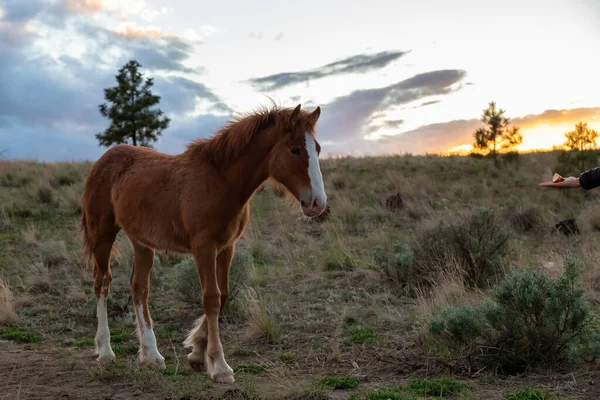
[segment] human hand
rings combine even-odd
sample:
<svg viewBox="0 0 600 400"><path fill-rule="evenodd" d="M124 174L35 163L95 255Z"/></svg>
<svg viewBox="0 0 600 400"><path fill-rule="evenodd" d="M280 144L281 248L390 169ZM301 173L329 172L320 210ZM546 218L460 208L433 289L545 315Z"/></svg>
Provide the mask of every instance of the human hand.
<svg viewBox="0 0 600 400"><path fill-rule="evenodd" d="M559 182L554 182L552 181L540 183L538 186L541 187L564 188L576 188L581 187L580 183L579 178L575 177L569 177Z"/></svg>

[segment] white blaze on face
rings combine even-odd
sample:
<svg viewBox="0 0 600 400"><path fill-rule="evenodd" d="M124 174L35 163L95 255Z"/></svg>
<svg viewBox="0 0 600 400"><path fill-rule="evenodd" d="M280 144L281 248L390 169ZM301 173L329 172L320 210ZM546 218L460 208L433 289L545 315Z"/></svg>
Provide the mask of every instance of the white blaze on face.
<svg viewBox="0 0 600 400"><path fill-rule="evenodd" d="M327 199L325 193L322 176L319 163L317 150L316 149L316 143L312 134L306 132L306 148L308 155L309 166L308 167L308 173L312 190L312 195L317 201L319 206L323 206L326 202Z"/></svg>

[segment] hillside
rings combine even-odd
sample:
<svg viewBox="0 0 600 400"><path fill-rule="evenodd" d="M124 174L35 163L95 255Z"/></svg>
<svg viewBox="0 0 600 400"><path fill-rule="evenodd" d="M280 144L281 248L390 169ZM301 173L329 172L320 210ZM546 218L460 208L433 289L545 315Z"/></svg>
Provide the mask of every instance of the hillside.
<svg viewBox="0 0 600 400"><path fill-rule="evenodd" d="M551 177L558 159L555 153L522 154L518 163L505 163L498 169L489 160L466 157L412 156L326 159L320 163L329 201L329 214L317 220L306 220L280 187L268 185L252 199L251 221L238 247L233 279L239 284L222 320L221 330L226 359L237 373L234 386L212 384L204 373L191 370L181 342L201 312L199 287L193 266L185 255L157 253L152 276L150 307L161 350L166 359L167 371L138 367L136 357L138 342L129 294L132 248L123 232L119 235L121 257L112 264L113 281L109 301L109 323L117 362L103 370L96 364L93 345L96 323L91 267L80 261L79 200L90 163L0 162L0 276L10 290L0 287L0 370L0 393L8 393L8 398L36 399L47 398L233 398L341 399L428 398L440 394L418 385L435 384L423 379L448 377L442 389L460 399L504 399L505 394L524 389L540 389L562 399L591 399L600 397L600 370L595 362L560 363L552 368L535 366L513 373L505 369L485 367L470 370L462 363L451 363L431 353L424 335L429 320L440 306L479 303L511 269L536 268L555 278L562 273L568 252L582 263L581 281L592 311L598 308L600 276L600 191L539 189L536 184ZM485 243L469 253L474 269L466 269L459 253L448 253L448 233L484 215L482 240L503 241L493 249ZM569 236L555 230L556 223L575 218L579 233ZM321 380L327 377L348 377L345 381ZM496 236L505 231L506 242Z"/></svg>

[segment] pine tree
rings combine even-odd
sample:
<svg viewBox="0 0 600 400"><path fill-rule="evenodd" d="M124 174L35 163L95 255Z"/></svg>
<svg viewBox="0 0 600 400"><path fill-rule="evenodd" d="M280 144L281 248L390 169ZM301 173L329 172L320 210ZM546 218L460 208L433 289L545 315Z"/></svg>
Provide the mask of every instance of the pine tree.
<svg viewBox="0 0 600 400"><path fill-rule="evenodd" d="M170 120L160 109L150 109L159 103L160 97L151 93L150 89L153 85L153 78L148 78L144 80L142 75L138 70L141 66L137 61L132 60L122 67L116 77L118 85L104 90L106 101L113 103L110 107L105 103L99 106L100 115L108 118L112 121L110 126L103 132L95 135L101 145L108 147L113 144L129 143L135 146L139 145L151 147L151 142L155 142L165 129L169 126Z"/></svg>
<svg viewBox="0 0 600 400"><path fill-rule="evenodd" d="M488 151L496 162L496 155L500 149L508 150L522 143L522 136L519 131L519 127L514 127L510 130L506 129L508 127L510 120L504 116L505 110L496 108L495 102L490 102L488 108L483 111L482 120L489 127L479 128L474 134L475 142L474 147L478 149Z"/></svg>

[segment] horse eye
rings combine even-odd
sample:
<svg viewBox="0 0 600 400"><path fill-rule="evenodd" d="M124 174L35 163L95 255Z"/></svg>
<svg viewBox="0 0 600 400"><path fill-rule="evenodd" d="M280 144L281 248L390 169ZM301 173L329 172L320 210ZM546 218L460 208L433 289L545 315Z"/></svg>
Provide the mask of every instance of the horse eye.
<svg viewBox="0 0 600 400"><path fill-rule="evenodd" d="M295 147L296 148L292 148L291 151L291 153L295 155L300 155L300 149Z"/></svg>

